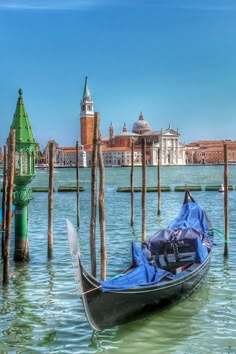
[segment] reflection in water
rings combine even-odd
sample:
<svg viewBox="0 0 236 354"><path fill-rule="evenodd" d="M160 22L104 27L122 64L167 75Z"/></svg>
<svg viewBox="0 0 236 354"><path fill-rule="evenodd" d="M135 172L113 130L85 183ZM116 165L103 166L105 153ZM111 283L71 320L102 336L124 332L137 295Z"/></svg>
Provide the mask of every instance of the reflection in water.
<svg viewBox="0 0 236 354"><path fill-rule="evenodd" d="M3 305L1 311L1 315L5 315L4 320L6 326L3 332L3 342L11 347L18 345L22 348L26 347L27 343L31 341L33 337L33 323L39 323L43 325L45 324L44 319L34 314L34 310L35 306L32 300L28 295L28 283L31 279L28 269L27 264L16 264L14 267L14 271L12 277L12 286L3 289ZM10 316L6 316L7 314L11 314Z"/></svg>
<svg viewBox="0 0 236 354"><path fill-rule="evenodd" d="M22 265L11 262L13 273L8 287L0 289L0 353L70 353L83 354L99 352L116 353L189 353L236 353L236 244L235 239L236 221L235 216L236 190L229 193L229 258L224 260L223 253L224 244L217 239L207 280L200 289L185 300L144 318L122 326L96 333L92 332L86 320L80 299L76 291L66 232L66 217L76 226L76 193L54 193L54 244L53 257L48 263L47 254L47 193L34 193L34 198L31 202L29 211L30 263ZM130 226L130 196L125 193L116 193L116 188L129 185L129 169L106 169L106 223L108 251L108 276L112 276L129 265L130 257L124 250L131 249L131 240L141 240L141 193L135 193L135 227L133 231ZM162 168L161 173L163 184L173 186L183 184L210 185L222 183L223 170L222 166L206 167ZM170 192L162 193L161 206L161 216L157 218L157 193L147 193L147 236L152 235L159 228L165 227L177 213L183 197L182 193ZM86 268L90 268L89 247L90 169L80 170L81 183L86 189L80 196L80 226L79 235L82 255ZM214 227L224 231L224 213L222 196L219 192L194 192L195 199L206 209ZM55 179L55 188L59 185L75 185L76 176L73 169L58 169ZM46 186L48 182L48 175L41 172L33 183L38 186ZM156 169L148 168L147 173L148 184L152 187L156 179ZM236 166L230 166L229 176L231 185L236 185ZM134 177L136 186L140 186L141 176L141 169L135 169ZM100 246L98 236L97 241L97 252Z"/></svg>
<svg viewBox="0 0 236 354"><path fill-rule="evenodd" d="M180 301L160 310L141 319L117 327L111 331L104 330L104 331L93 334L91 341L95 342L100 349L104 350L113 349L119 347L119 353L141 353L155 349L155 353L172 352L179 344L181 345L188 338L194 335L194 324L196 319L201 315L200 313L202 309L208 302L209 293L210 289L208 287L200 289L201 295L200 298L196 292L190 297L183 301Z"/></svg>
<svg viewBox="0 0 236 354"><path fill-rule="evenodd" d="M53 264L51 260L49 260L46 266L47 267L48 275L48 290L49 288L48 296L51 296L53 292L54 280L56 272L53 269Z"/></svg>

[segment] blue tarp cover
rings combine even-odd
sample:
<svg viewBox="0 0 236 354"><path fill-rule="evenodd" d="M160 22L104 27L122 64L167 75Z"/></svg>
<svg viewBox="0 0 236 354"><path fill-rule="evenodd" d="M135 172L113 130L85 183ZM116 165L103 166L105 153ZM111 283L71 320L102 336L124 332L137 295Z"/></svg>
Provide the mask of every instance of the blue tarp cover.
<svg viewBox="0 0 236 354"><path fill-rule="evenodd" d="M138 245L133 242L132 245L132 255L134 268L130 272L119 275L109 280L101 281L102 291L121 290L132 288L139 286L145 286L157 283L158 282L165 277L174 278L173 274L168 272L149 263L148 251L150 255L159 254L163 254L164 250L168 253L168 246L169 248L169 253L173 253L171 242L179 242L179 245L183 247L184 252L196 252L195 262L202 263L208 254L208 249L211 248L212 244L207 235L208 231L206 216L204 212L198 204L194 202L188 202L182 206L179 214L167 228L159 231L154 235L144 244L142 249Z"/></svg>
<svg viewBox="0 0 236 354"><path fill-rule="evenodd" d="M201 230L206 234L208 233L208 227L207 225L205 213L201 207L195 202L188 202L181 207L179 214L170 224L168 227L169 230L182 229L192 227L196 229Z"/></svg>
<svg viewBox="0 0 236 354"><path fill-rule="evenodd" d="M139 248L141 247L134 242L132 244L132 254L134 265L137 266L128 273L117 276L109 280L101 281L102 291L121 290L132 288L139 286L145 286L157 283L166 276L172 274L162 269L149 264L145 251L146 250Z"/></svg>

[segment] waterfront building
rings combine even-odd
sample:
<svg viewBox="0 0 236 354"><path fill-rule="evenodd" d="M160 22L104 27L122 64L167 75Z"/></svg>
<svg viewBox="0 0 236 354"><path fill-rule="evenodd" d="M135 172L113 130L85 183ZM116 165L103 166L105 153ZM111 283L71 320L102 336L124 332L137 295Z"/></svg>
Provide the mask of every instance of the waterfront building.
<svg viewBox="0 0 236 354"><path fill-rule="evenodd" d="M76 166L76 147L60 147L57 142L54 141L55 147L54 158L54 162L55 166L61 167L70 166ZM83 145L79 145L78 150L78 158L79 166L82 167L87 167L87 155L84 149ZM45 148L44 153L45 159L44 163L47 165L49 164L49 142Z"/></svg>
<svg viewBox="0 0 236 354"><path fill-rule="evenodd" d="M155 135L151 133L149 140L152 141L152 145L150 149L150 164L157 165L158 161L158 148L160 152L160 165L186 165L185 149L186 150L184 143L183 145L179 140L180 135L178 129L176 130L172 129L171 124L169 124L168 128L164 130L162 128L160 132L156 132L156 139L154 139Z"/></svg>
<svg viewBox="0 0 236 354"><path fill-rule="evenodd" d="M109 147L103 146L102 149L102 153L104 165L106 167L131 166L131 147ZM135 149L134 154L134 164L137 166L141 166L142 162L141 149ZM88 166L91 166L92 156L92 149L91 149L87 151L87 162Z"/></svg>
<svg viewBox="0 0 236 354"><path fill-rule="evenodd" d="M55 151L55 161L56 165L61 166L76 166L76 148L74 147L57 147ZM87 160L86 153L84 150L83 145L80 145L79 148L78 154L78 158L79 166L82 167L87 167Z"/></svg>
<svg viewBox="0 0 236 354"><path fill-rule="evenodd" d="M228 149L228 163L236 164L236 142L229 140L208 141L198 140L200 141L193 142L187 145L186 155L186 159L188 164L224 164L224 144L227 143Z"/></svg>
<svg viewBox="0 0 236 354"><path fill-rule="evenodd" d="M115 134L115 130L112 121L108 129L108 137L101 137L102 151L103 160L106 167L127 166L131 166L131 152L132 142L135 142L134 149L134 166L142 166L141 145L142 138L146 138L146 164L149 166L154 166L158 164L158 149L160 152L160 165L186 165L185 146L179 141L180 135L179 131L172 128L170 123L167 129L156 130L152 130L150 125L141 111L137 120L133 123L131 132L127 128L126 123L124 123L121 133ZM79 158L79 167L91 167L94 124L94 105L90 93L87 76L84 85L83 95L80 104L80 135ZM55 154L54 163L59 166L75 166L76 162L76 147L60 147L55 141ZM44 152L45 162L48 163L49 154L47 145Z"/></svg>
<svg viewBox="0 0 236 354"><path fill-rule="evenodd" d="M185 152L185 146L179 140L180 134L178 130L174 130L169 123L168 129L157 131L151 129L150 125L141 112L137 120L133 124L131 133L124 122L122 133L116 134L112 122L109 127L108 138L102 138L102 151L104 163L105 166L129 166L131 163L131 149L132 141L135 141L134 156L134 165L141 165L141 140L145 137L147 144L146 163L151 166L158 164L158 149L160 149L160 161L161 165L185 165L186 161ZM87 155L87 166L91 166L91 155L93 138L94 120L94 112L93 103L88 85L88 80L86 76L83 94L80 106L80 141Z"/></svg>
<svg viewBox="0 0 236 354"><path fill-rule="evenodd" d="M83 96L80 105L80 138L81 146L82 144L85 148L85 149L90 147L93 142L94 119L94 113L93 102L90 93L86 76L85 81Z"/></svg>

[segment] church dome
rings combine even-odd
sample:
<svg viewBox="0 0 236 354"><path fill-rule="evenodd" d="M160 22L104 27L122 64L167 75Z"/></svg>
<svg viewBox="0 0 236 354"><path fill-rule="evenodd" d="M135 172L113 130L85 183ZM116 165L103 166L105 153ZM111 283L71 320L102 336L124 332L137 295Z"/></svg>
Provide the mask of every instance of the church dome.
<svg viewBox="0 0 236 354"><path fill-rule="evenodd" d="M142 134L151 130L149 123L145 120L144 119L143 115L144 114L140 113L139 118L133 125L132 130L133 133Z"/></svg>

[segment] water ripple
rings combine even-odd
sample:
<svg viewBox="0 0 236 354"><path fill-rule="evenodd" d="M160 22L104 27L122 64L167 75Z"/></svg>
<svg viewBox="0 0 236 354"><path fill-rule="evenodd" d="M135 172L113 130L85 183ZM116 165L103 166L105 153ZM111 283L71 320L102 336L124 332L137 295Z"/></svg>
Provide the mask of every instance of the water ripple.
<svg viewBox="0 0 236 354"><path fill-rule="evenodd" d="M146 352L150 354L167 353L236 353L236 246L235 237L236 223L235 214L236 192L232 191L229 196L229 257L224 259L224 245L222 241L217 238L210 270L206 281L201 288L185 300L140 320L97 333L90 329L85 317L82 304L76 291L67 240L65 221L68 217L76 226L76 193L54 193L54 243L53 258L48 262L47 255L47 195L43 193L35 193L29 208L30 262L25 265L11 263L11 278L8 288L0 288L0 353L77 353L82 354L102 352L112 353L139 354ZM130 196L125 193L115 193L117 186L129 186L129 169L107 169L106 174L106 229L108 250L108 277L120 272L129 264L130 255L125 251L131 248L131 240L141 240L141 193L135 195L135 225L133 231L130 227ZM206 184L221 184L223 173L222 166L208 167L194 167L162 169L163 184L173 186L182 183L201 185ZM152 235L158 228L165 227L176 214L183 197L182 193L171 192L162 194L161 216L157 218L157 193L147 193L147 235ZM80 170L81 182L87 189L80 194L81 202L79 240L85 265L89 270L89 247L90 169ZM224 214L222 194L211 192L196 192L193 197L207 210L214 227L224 230ZM71 169L61 169L55 176L55 186L75 184L75 171ZM48 174L42 172L36 177L35 185L48 185ZM149 168L147 178L150 186L155 184L156 176L156 168ZM230 166L230 184L236 185L236 166ZM135 169L135 185L140 186L141 169ZM97 236L97 250L101 247ZM99 227L97 222L97 235L99 235Z"/></svg>

